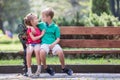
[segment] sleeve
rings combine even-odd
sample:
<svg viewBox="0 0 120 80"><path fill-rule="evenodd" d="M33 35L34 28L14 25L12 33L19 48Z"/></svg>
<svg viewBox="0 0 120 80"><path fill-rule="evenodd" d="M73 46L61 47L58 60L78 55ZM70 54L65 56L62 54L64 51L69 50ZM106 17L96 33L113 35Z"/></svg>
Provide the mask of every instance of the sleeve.
<svg viewBox="0 0 120 80"><path fill-rule="evenodd" d="M55 34L56 38L60 38L60 29L57 25L55 32Z"/></svg>
<svg viewBox="0 0 120 80"><path fill-rule="evenodd" d="M40 30L45 30L45 23L43 22L39 22L41 23L37 23L39 24L37 25Z"/></svg>

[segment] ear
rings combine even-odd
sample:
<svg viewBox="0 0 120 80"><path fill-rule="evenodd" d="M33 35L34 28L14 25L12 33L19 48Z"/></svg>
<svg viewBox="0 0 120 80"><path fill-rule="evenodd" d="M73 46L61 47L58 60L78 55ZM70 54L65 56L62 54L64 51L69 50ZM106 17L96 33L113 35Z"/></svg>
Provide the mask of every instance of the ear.
<svg viewBox="0 0 120 80"><path fill-rule="evenodd" d="M34 25L33 20L30 21L32 27L33 23Z"/></svg>

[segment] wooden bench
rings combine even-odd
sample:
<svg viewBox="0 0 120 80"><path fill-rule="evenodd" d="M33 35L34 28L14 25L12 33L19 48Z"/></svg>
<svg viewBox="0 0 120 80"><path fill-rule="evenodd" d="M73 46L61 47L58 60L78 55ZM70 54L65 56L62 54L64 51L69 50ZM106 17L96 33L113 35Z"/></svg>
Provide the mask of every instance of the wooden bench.
<svg viewBox="0 0 120 80"><path fill-rule="evenodd" d="M64 50L64 53L67 54L75 54L88 53L86 54L93 53L120 53L120 38L119 40L120 34L120 27L89 27L73 26L60 26L61 36L60 44L61 46ZM24 33L26 30L25 26L22 24L21 24L17 26L23 27L23 33L22 31L19 35L19 38L23 46L23 47L25 51L26 46L25 44ZM69 48L68 49L64 49L65 48ZM87 50L84 48L88 48ZM91 50L88 49L93 49ZM74 48L76 49L73 49Z"/></svg>
<svg viewBox="0 0 120 80"><path fill-rule="evenodd" d="M61 33L61 39L60 44L62 47L65 55L66 54L79 54L83 53L81 54L88 53L86 54L95 53L103 54L108 53L120 53L120 42L119 38L120 32L120 27L89 27L73 26L62 26L60 27ZM27 71L26 58L26 47L25 42L26 40L24 38L24 33L26 30L24 25L22 24L21 24L17 26L24 27L22 32L19 34L19 38L23 46L24 50L23 63L24 63L23 67L24 65L24 73L28 72ZM87 51L85 48L105 48L101 50L98 49L90 50L88 49ZM83 50L79 49L82 48ZM69 49L64 49L67 48ZM105 49L107 48L108 50ZM73 49L74 48L76 49Z"/></svg>
<svg viewBox="0 0 120 80"><path fill-rule="evenodd" d="M60 27L61 33L61 38L60 45L63 47L61 48L70 48L66 50L66 49L64 51L65 54L75 54L88 53L86 54L93 53L104 53L102 54L109 53L120 53L120 41L119 37L120 33L120 27L88 27L72 26L62 26ZM88 50L84 49L85 48L91 48L92 49L93 47L93 50L89 50L89 49ZM78 48L80 49L69 49L71 48ZM83 49L82 51L80 48L83 48ZM67 38L67 39L64 38L68 37ZM97 48L99 49L94 49Z"/></svg>

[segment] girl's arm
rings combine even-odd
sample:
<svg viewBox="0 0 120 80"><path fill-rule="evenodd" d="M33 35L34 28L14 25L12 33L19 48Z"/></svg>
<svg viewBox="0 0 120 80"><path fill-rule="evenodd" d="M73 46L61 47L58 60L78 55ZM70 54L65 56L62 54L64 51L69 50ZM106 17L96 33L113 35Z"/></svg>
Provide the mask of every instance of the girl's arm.
<svg viewBox="0 0 120 80"><path fill-rule="evenodd" d="M40 39L45 33L45 30L42 30L41 35Z"/></svg>
<svg viewBox="0 0 120 80"><path fill-rule="evenodd" d="M31 31L30 36L32 39L34 41L39 39L44 35L45 31L43 30L41 34L42 35L36 36L35 37Z"/></svg>

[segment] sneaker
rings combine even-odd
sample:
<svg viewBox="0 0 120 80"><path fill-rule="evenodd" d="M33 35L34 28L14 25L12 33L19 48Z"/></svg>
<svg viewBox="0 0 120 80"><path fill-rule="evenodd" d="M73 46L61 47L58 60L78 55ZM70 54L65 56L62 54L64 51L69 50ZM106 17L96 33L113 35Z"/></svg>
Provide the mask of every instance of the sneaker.
<svg viewBox="0 0 120 80"><path fill-rule="evenodd" d="M48 73L52 76L54 76L55 72L51 67L48 67L45 69L47 73Z"/></svg>
<svg viewBox="0 0 120 80"><path fill-rule="evenodd" d="M28 74L26 73L21 74L24 76L28 76Z"/></svg>
<svg viewBox="0 0 120 80"><path fill-rule="evenodd" d="M33 77L33 74L31 73L27 73L28 78L29 77Z"/></svg>
<svg viewBox="0 0 120 80"><path fill-rule="evenodd" d="M38 77L39 77L41 72L42 71L38 70L35 72L35 76Z"/></svg>
<svg viewBox="0 0 120 80"><path fill-rule="evenodd" d="M61 72L66 73L71 76L73 73L73 71L71 69L65 68L61 70L63 71Z"/></svg>

